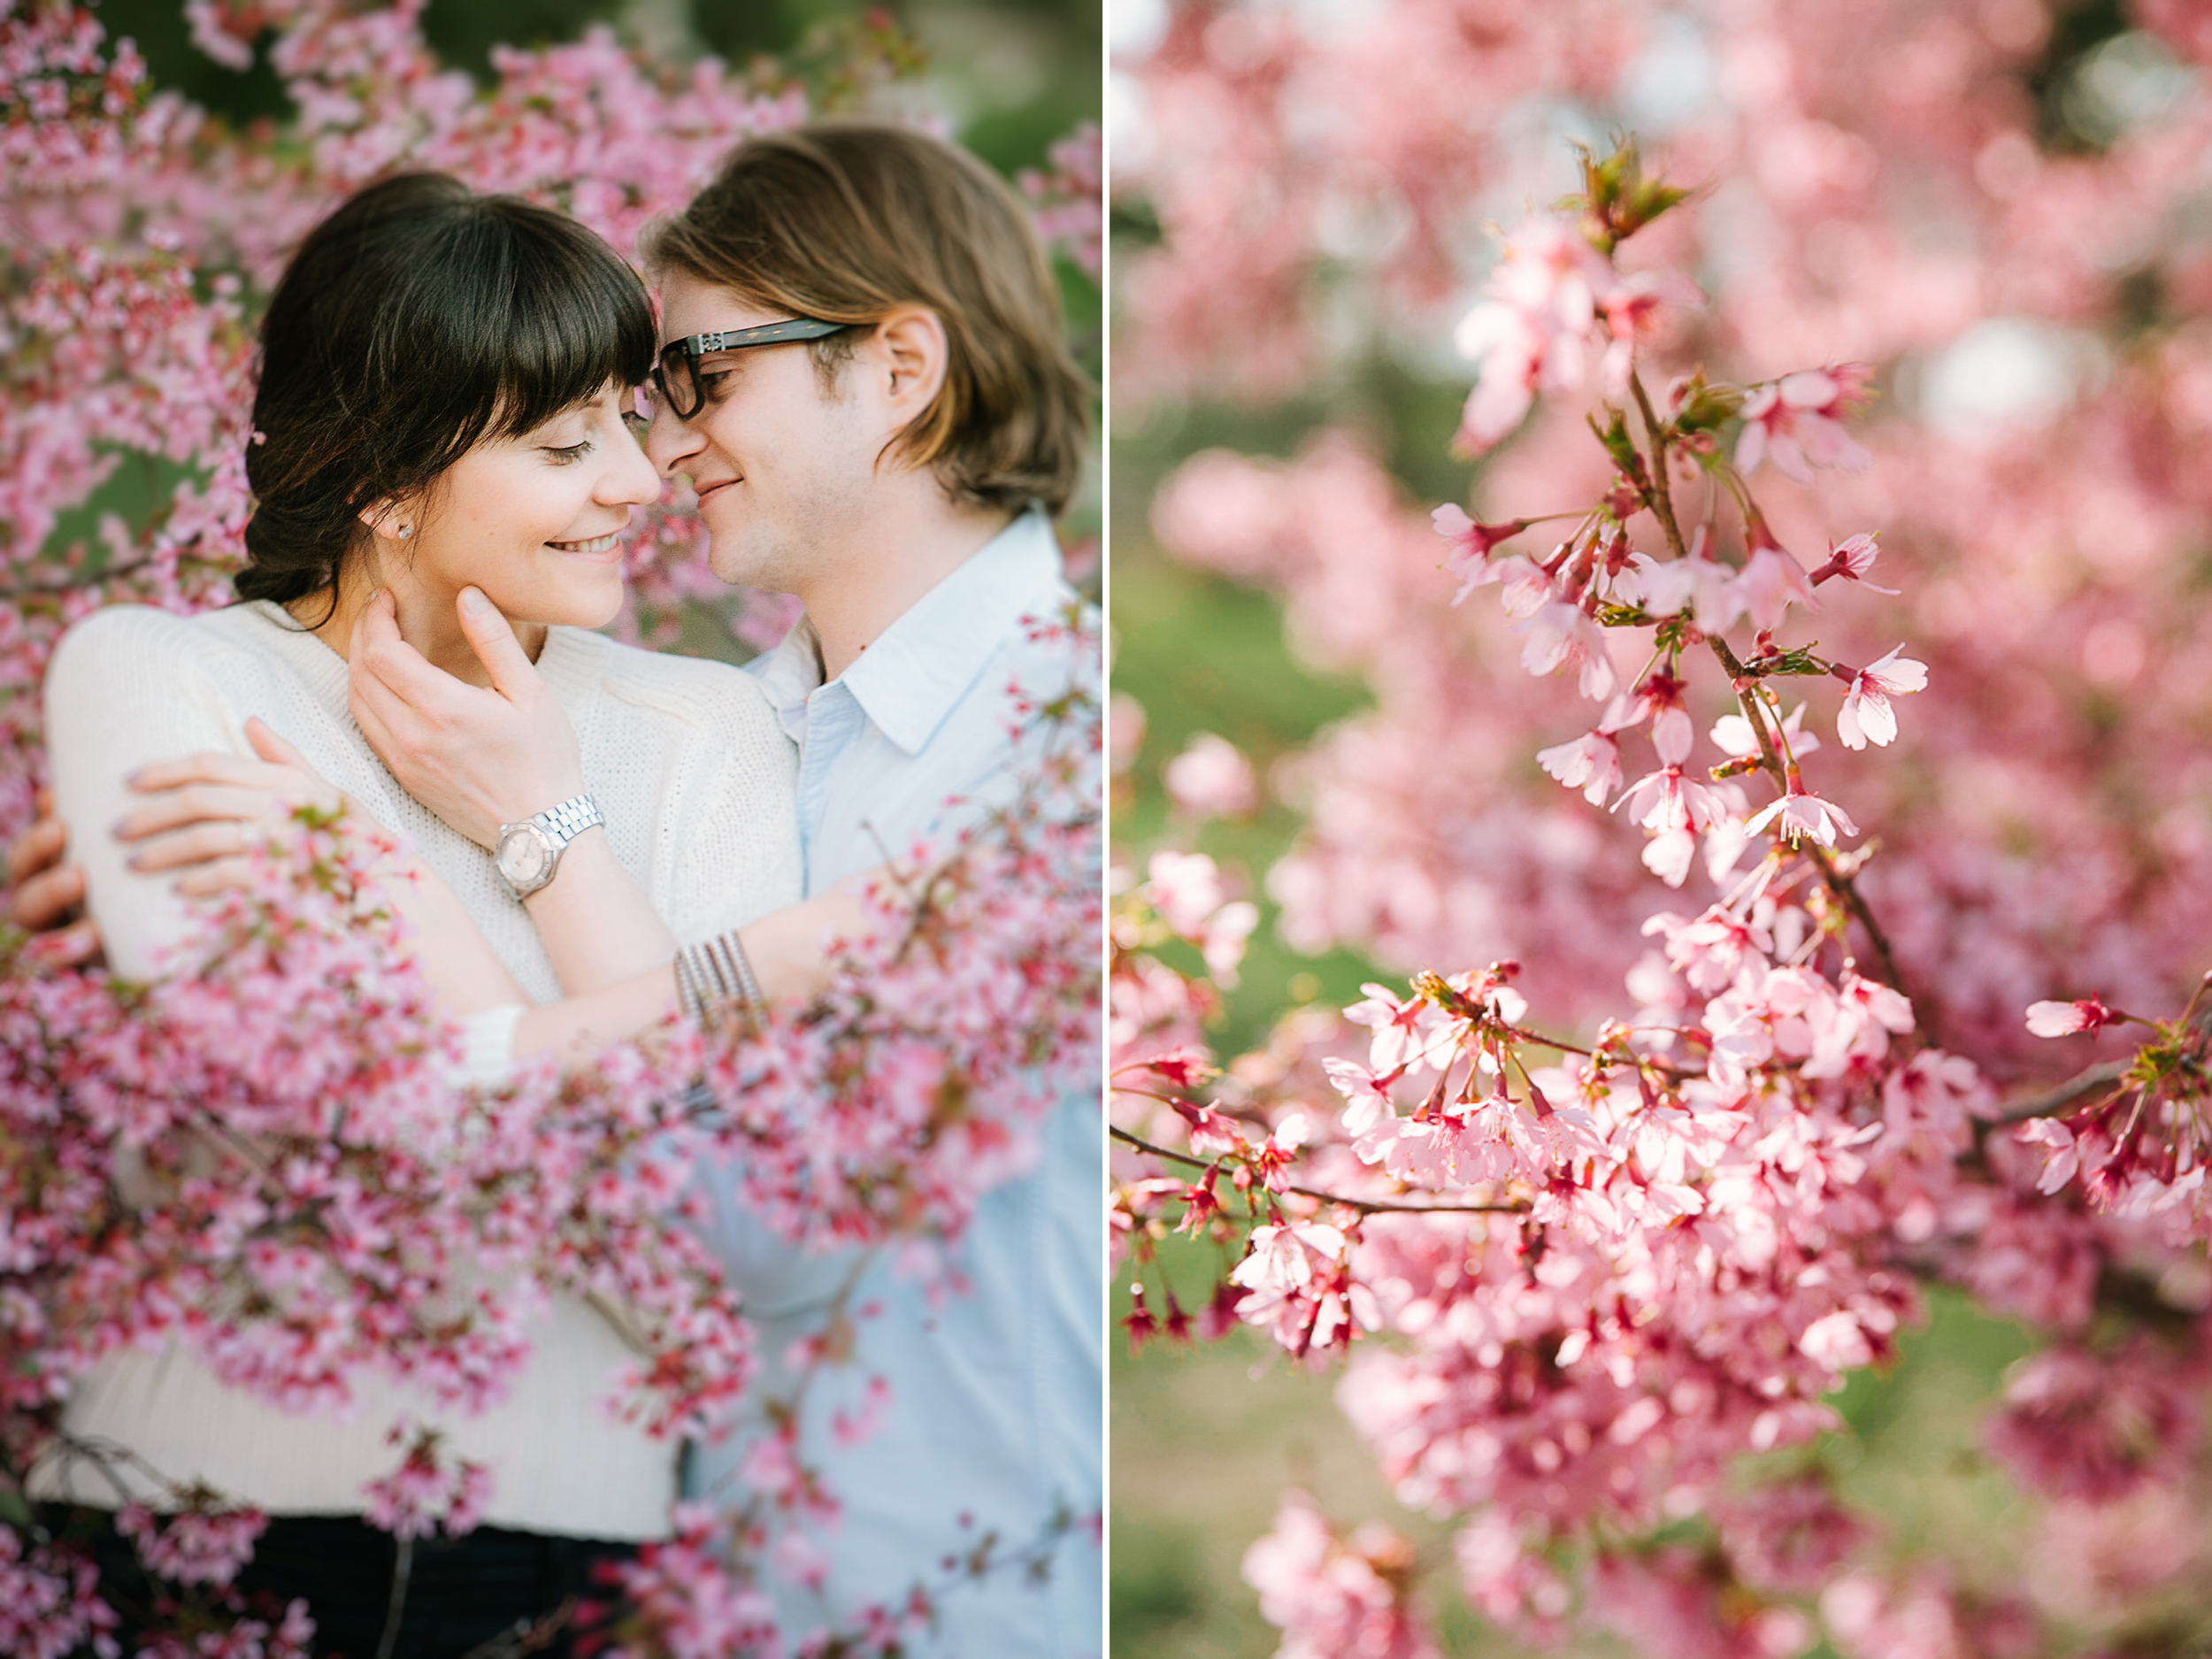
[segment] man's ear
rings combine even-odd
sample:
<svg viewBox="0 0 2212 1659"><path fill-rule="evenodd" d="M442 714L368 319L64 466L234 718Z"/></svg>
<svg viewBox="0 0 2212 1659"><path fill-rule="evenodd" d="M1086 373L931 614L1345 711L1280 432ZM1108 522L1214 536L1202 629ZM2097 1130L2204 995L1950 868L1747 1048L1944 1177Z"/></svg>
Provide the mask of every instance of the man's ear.
<svg viewBox="0 0 2212 1659"><path fill-rule="evenodd" d="M949 349L945 326L934 311L910 305L893 311L878 324L872 342L880 394L901 430L910 424L931 404L943 386L949 368Z"/></svg>

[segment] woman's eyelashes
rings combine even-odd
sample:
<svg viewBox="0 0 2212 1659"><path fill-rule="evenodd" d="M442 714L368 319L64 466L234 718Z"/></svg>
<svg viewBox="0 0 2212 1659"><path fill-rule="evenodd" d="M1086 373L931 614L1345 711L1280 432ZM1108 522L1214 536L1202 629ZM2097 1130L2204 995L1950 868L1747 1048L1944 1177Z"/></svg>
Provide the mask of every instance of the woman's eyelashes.
<svg viewBox="0 0 2212 1659"><path fill-rule="evenodd" d="M545 445L541 447L543 452L554 459L557 464L565 465L582 460L594 451L595 445L592 439L587 438L574 444L564 446Z"/></svg>

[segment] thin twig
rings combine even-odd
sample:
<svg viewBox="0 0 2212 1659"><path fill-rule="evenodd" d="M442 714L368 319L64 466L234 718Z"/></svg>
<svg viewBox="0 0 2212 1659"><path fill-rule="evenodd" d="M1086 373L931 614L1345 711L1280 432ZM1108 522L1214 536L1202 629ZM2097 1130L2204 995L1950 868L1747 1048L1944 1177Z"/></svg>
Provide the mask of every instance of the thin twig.
<svg viewBox="0 0 2212 1659"><path fill-rule="evenodd" d="M1425 1204L1356 1198L1299 1186L1287 1186L1285 1192L1372 1213L1525 1213L1530 1206L1523 1202ZM1109 1125L1112 1136L1142 1153L1202 1170L1212 1167L1210 1161L1159 1147L1117 1125Z"/></svg>
<svg viewBox="0 0 2212 1659"><path fill-rule="evenodd" d="M1650 476L1651 507L1675 558L1683 559L1689 557L1673 510L1667 472L1668 458L1661 426L1639 374L1632 372L1631 386L1651 445Z"/></svg>
<svg viewBox="0 0 2212 1659"><path fill-rule="evenodd" d="M1844 874L1836 867L1834 853L1816 844L1803 849L1819 872L1829 891L1843 903L1865 933L1881 964L1881 976L1891 987L1909 995L1890 941L1851 876ZM1932 1043L1936 1041L1918 999L1912 999L1924 1040Z"/></svg>
<svg viewBox="0 0 2212 1659"><path fill-rule="evenodd" d="M2085 1096L2118 1082L2125 1074L2129 1062L2116 1059L2087 1068L2067 1081L2044 1092L2006 1105L1993 1121L2006 1125L2051 1115Z"/></svg>
<svg viewBox="0 0 2212 1659"><path fill-rule="evenodd" d="M387 1619L376 1654L376 1659L393 1659L402 1627L411 1570L412 1537L403 1535L396 1539L392 1585Z"/></svg>

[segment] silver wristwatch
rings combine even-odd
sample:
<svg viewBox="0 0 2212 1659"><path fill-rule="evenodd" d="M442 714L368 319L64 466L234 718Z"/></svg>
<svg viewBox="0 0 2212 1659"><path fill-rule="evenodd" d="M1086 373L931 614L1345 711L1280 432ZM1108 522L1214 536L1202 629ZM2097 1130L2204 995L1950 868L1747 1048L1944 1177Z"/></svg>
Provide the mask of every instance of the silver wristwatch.
<svg viewBox="0 0 2212 1659"><path fill-rule="evenodd" d="M586 829L606 822L591 795L581 793L521 822L501 825L495 856L495 866L518 900L541 889L554 879L566 846Z"/></svg>

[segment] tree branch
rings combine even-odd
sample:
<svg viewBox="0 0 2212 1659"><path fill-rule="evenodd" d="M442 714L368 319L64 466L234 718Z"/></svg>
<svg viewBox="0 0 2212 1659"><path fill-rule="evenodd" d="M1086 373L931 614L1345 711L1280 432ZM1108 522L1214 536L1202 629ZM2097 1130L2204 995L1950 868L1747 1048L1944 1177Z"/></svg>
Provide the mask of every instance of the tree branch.
<svg viewBox="0 0 2212 1659"><path fill-rule="evenodd" d="M1357 1198L1298 1186L1284 1187L1288 1193L1371 1213L1525 1213L1530 1206L1525 1202L1461 1203L1416 1203ZM1147 1155L1201 1170L1213 1167L1212 1161L1157 1146L1117 1125L1109 1125L1110 1136Z"/></svg>

